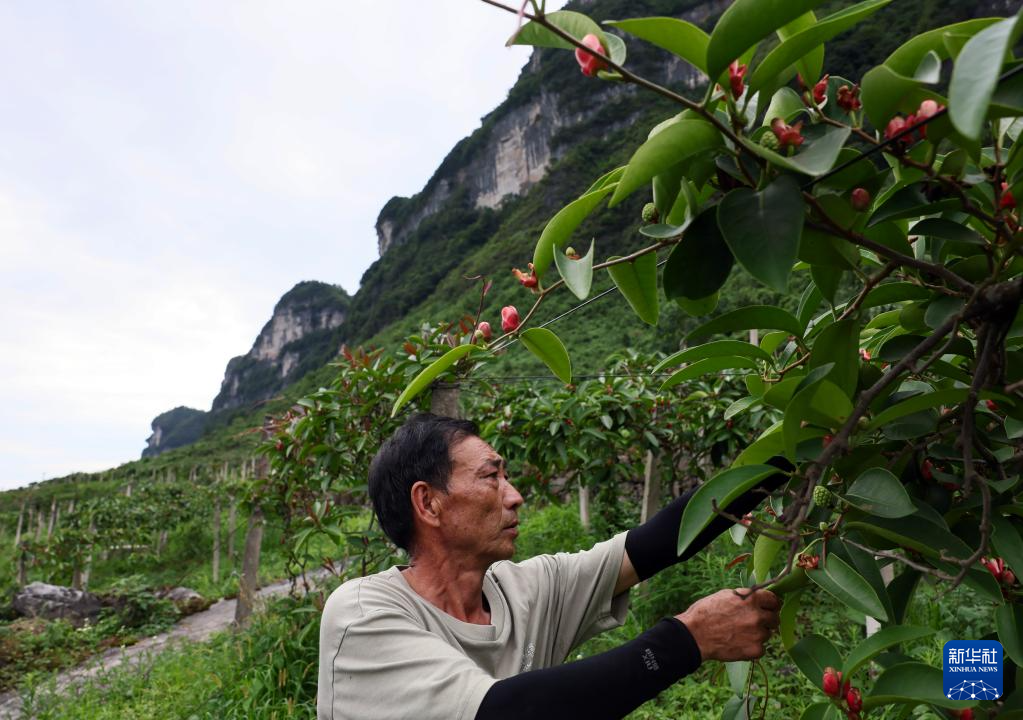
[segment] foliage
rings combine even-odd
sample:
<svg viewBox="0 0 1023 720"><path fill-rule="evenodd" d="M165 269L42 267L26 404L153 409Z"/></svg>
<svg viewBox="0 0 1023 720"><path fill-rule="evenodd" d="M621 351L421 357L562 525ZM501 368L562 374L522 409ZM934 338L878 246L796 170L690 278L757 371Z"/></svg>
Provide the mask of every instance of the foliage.
<svg viewBox="0 0 1023 720"><path fill-rule="evenodd" d="M613 50L603 80L637 86L674 101L679 114L665 116L621 168L605 167L595 181L579 186L580 198L556 213L537 241L529 283L535 302L521 323L460 364L462 375L518 341L564 379L569 360L551 361L550 351L529 340L538 307L566 284L585 297L586 276L606 268L640 321L657 324L659 285L693 317L713 313L733 262L776 293L800 286L796 311L777 302L745 307L707 320L684 338L694 346L668 360L677 382L730 370L743 373L748 394L735 405L735 417L767 411L782 413L729 467L706 482L684 517L685 526L702 527L732 495L756 483L766 459L783 455L792 466L789 489L777 499L778 518L754 521L747 535L757 541L749 562L749 582L788 591L809 582L856 613L874 616L884 625L878 640L859 645L848 655L811 633L796 641L794 619L804 591L789 595L782 631L793 661L818 686L823 665L845 666L848 676L913 629L902 624L906 601L886 589L881 570L894 563L957 587L962 583L991 603L999 637L1011 656L1021 645L1014 607L1020 593L1012 565L1023 566L1022 528L1016 509L1023 413L1020 303L1023 286L1022 240L1014 195L1023 187L1023 161L1015 118L1023 115L1014 84L998 77L1015 66L1010 50L1019 36L1016 20L976 20L926 33L905 43L858 82L831 74L817 80L823 53L806 55L835 33L883 7L870 0L817 21L813 2L786 5L740 0L728 8L708 35L705 56L682 47L679 57L721 81L698 100L691 100L634 73ZM566 270L572 261L549 264L548 255L564 252L579 225L601 204L614 207L645 185L653 191L643 234L657 241L629 255ZM865 713L887 705L965 707L944 697L933 669L910 664L888 668L865 694ZM579 34L596 25L570 10L544 15L536 2L520 41L544 46L585 47ZM607 445L594 418L581 417L580 435L536 462L568 471L570 450L592 463L582 432ZM620 25L640 38L673 50L667 39L679 26L676 20L653 18ZM553 437L575 418L538 405ZM739 331L767 332L759 342L705 340ZM776 33L778 40L771 52L756 54L758 44ZM819 709L823 714L851 711L838 700ZM754 700L739 685L731 708ZM607 412L595 418L609 431L616 425ZM908 597L918 585L908 581L898 587ZM422 378L448 366L442 357ZM696 533L682 532L680 553ZM519 452L530 450L515 434Z"/></svg>

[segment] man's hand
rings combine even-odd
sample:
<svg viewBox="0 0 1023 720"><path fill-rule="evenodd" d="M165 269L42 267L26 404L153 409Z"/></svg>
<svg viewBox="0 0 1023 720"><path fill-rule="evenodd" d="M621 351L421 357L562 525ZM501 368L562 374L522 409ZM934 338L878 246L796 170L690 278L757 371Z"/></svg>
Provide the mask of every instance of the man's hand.
<svg viewBox="0 0 1023 720"><path fill-rule="evenodd" d="M703 660L737 661L758 658L764 654L764 644L780 623L779 614L781 603L775 594L767 590L759 590L751 595L747 589L734 590L725 589L697 601L684 612L676 617L686 625L699 647Z"/></svg>

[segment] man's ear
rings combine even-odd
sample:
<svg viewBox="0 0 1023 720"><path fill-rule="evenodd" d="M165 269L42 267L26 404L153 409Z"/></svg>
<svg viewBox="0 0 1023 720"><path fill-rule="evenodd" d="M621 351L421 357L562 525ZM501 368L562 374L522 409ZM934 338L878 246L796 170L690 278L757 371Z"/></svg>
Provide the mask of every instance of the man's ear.
<svg viewBox="0 0 1023 720"><path fill-rule="evenodd" d="M423 481L416 481L410 491L413 513L418 520L429 526L438 527L440 523L440 504L438 496L438 490Z"/></svg>

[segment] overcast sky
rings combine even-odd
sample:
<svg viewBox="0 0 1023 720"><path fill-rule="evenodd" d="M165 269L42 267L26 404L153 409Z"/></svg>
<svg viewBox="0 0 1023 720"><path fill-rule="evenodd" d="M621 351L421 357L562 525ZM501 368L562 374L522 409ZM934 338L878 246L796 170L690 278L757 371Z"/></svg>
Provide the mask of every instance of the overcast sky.
<svg viewBox="0 0 1023 720"><path fill-rule="evenodd" d="M352 294L378 250L373 221L392 195L411 195L420 189L452 146L503 100L529 55L528 48L504 48L516 18L472 0L409 0L261 2L121 0L65 3L19 0L0 4L0 368L0 490L72 472L103 470L140 456L153 416L181 404L208 410L230 357L247 352L279 297L300 280L336 282Z"/></svg>

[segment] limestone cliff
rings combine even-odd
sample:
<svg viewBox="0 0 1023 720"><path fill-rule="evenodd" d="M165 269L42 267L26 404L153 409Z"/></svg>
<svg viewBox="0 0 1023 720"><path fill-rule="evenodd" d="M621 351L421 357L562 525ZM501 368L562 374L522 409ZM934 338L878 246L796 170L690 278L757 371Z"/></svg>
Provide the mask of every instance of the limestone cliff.
<svg viewBox="0 0 1023 720"><path fill-rule="evenodd" d="M208 414L201 410L180 406L155 417L151 424L152 434L147 440L147 446L142 453L143 458L156 456L165 451L190 444L199 438L205 430Z"/></svg>
<svg viewBox="0 0 1023 720"><path fill-rule="evenodd" d="M275 307L272 317L263 327L250 351L229 361L220 392L213 401L212 412L235 408L264 400L311 369L318 367L336 355L340 347L339 331L346 318L350 298L341 287L319 282L301 282L282 297Z"/></svg>

